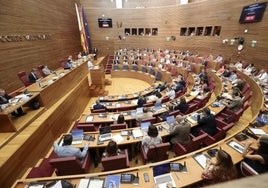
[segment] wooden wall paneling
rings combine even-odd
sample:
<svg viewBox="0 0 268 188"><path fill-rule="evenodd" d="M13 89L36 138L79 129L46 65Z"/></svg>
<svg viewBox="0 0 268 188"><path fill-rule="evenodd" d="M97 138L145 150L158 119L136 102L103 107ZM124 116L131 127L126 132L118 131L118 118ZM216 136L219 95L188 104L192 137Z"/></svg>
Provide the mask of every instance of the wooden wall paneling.
<svg viewBox="0 0 268 188"><path fill-rule="evenodd" d="M89 89L87 77L85 77L73 90L60 100L53 106L49 109L24 130L6 146L1 149L1 158L0 177L1 175L0 183L2 187L11 187L11 186L19 176L21 176L29 167L34 166L37 161L41 158L45 156L50 148L49 145L52 147L53 142L64 132L68 130L71 124L70 123L77 119L83 111L87 103L88 103Z"/></svg>
<svg viewBox="0 0 268 188"><path fill-rule="evenodd" d="M121 47L131 47L140 48L144 47L151 48L173 48L193 51L202 54L206 54L210 53L216 56L221 53L227 59L231 59L231 61L236 61L240 59L254 63L263 68L267 62L267 35L262 34L268 29L267 19L268 15L265 11L262 22L247 24L240 24L238 22L243 6L255 3L253 0L239 0L235 2L229 0L223 1L217 0L209 1L194 1L186 5L178 5L162 7L137 9L132 8L124 9L103 8L101 9L88 7L85 1L81 1L81 4L85 6L86 15L88 19L90 32L92 35L92 44L102 49L106 47L104 39L107 34L114 36L110 38L109 43L114 45L114 49ZM180 27L199 27L201 26L221 26L221 32L220 36L180 36ZM158 28L158 36L146 36L142 37L136 36L126 36L125 40L118 40L118 33L124 33L124 28ZM244 49L239 56L237 49L238 43L232 46L229 44L222 44L222 39L231 39L240 36L245 38ZM108 17L112 18L114 27L110 29L104 29L98 28L97 22L97 18L102 16L103 12ZM173 35L176 37L176 41L166 41L166 37ZM250 46L252 40L258 41L255 49ZM123 23L121 28L116 27L116 22ZM250 31L247 33L243 33L246 28ZM114 53L111 49L110 54Z"/></svg>
<svg viewBox="0 0 268 188"><path fill-rule="evenodd" d="M52 35L51 39L45 40L28 41L24 40L19 42L0 42L0 55L1 59L0 64L0 70L1 74L0 78L0 86L4 88L9 92L17 89L23 86L23 85L18 78L17 73L22 70L29 71L34 67L36 67L41 64L47 64L51 69L55 69L59 67L59 60L68 55L81 50L80 38L74 4L75 0L68 1L60 0L57 1L49 0L40 1L42 0L32 1L27 0L25 1L11 1L1 2L1 12L0 10L1 25L0 36L11 35L31 35L48 34Z"/></svg>

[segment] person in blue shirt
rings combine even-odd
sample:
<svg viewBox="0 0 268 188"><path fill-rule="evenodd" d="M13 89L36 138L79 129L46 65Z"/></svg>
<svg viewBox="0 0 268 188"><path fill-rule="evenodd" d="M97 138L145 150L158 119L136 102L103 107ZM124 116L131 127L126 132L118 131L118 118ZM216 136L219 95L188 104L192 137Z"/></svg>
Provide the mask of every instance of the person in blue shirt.
<svg viewBox="0 0 268 188"><path fill-rule="evenodd" d="M61 146L60 147L56 141L55 141L53 145L54 149L54 151L57 155L59 157L75 157L81 161L82 163L87 153L88 149L88 144L85 145L82 151L81 152L80 148L76 148L72 146L71 146L73 138L72 135L65 135L63 139L63 145Z"/></svg>

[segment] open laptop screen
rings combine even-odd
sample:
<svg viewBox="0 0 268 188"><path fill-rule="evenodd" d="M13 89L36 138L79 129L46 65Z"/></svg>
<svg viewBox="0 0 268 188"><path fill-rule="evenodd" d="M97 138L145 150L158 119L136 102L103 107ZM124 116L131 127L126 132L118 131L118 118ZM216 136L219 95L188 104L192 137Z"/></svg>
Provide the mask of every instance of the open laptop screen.
<svg viewBox="0 0 268 188"><path fill-rule="evenodd" d="M148 131L148 127L152 124L151 123L150 121L146 122L141 122L140 127L141 125L141 130L146 131Z"/></svg>
<svg viewBox="0 0 268 188"><path fill-rule="evenodd" d="M173 114L172 116L170 116L166 117L166 120L169 125L175 122L175 118Z"/></svg>
<svg viewBox="0 0 268 188"><path fill-rule="evenodd" d="M164 164L153 166L153 175L154 177L157 176L165 174L170 173L170 163L166 163Z"/></svg>
<svg viewBox="0 0 268 188"><path fill-rule="evenodd" d="M111 133L111 127L110 126L106 126L104 127L100 127L99 129L99 133L102 134Z"/></svg>
<svg viewBox="0 0 268 188"><path fill-rule="evenodd" d="M139 114L143 113L143 107L140 107L136 109L136 113Z"/></svg>

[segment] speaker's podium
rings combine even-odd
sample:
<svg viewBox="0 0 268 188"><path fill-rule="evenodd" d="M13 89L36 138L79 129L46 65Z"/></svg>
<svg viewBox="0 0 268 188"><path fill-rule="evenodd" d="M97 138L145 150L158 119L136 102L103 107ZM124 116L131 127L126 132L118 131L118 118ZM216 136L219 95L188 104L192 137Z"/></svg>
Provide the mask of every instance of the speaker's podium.
<svg viewBox="0 0 268 188"><path fill-rule="evenodd" d="M107 95L108 94L107 91L104 90L105 84L105 74L104 67L102 65L98 65L96 66L95 66L91 69L90 70L91 83L92 83L90 87L90 95L93 96Z"/></svg>

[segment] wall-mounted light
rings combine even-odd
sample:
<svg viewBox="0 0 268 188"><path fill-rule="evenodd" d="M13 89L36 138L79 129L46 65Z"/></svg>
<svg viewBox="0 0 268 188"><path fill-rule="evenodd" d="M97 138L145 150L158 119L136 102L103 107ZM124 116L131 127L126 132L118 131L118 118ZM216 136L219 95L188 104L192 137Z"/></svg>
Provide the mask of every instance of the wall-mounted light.
<svg viewBox="0 0 268 188"><path fill-rule="evenodd" d="M256 40L252 40L251 43L251 47L255 47L257 42Z"/></svg>
<svg viewBox="0 0 268 188"><path fill-rule="evenodd" d="M234 45L235 39L231 39L230 41L230 45Z"/></svg>
<svg viewBox="0 0 268 188"><path fill-rule="evenodd" d="M170 41L170 37L168 37L170 36L166 37L166 41Z"/></svg>
<svg viewBox="0 0 268 188"><path fill-rule="evenodd" d="M105 40L107 40L108 42L109 38L108 35L107 37L106 35Z"/></svg>
<svg viewBox="0 0 268 188"><path fill-rule="evenodd" d="M228 39L223 39L222 42L224 44L228 42Z"/></svg>

